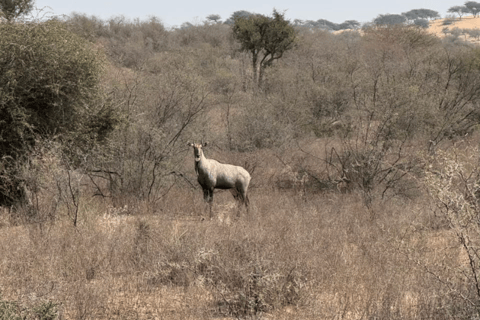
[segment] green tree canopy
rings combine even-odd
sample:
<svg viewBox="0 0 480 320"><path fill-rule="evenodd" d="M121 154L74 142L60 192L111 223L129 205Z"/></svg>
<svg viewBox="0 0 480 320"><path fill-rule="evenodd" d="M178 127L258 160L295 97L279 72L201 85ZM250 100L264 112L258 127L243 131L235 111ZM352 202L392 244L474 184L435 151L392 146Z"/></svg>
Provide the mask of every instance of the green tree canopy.
<svg viewBox="0 0 480 320"><path fill-rule="evenodd" d="M374 19L374 24L379 25L389 25L402 24L406 21L406 17L402 15L394 14L383 14L385 15L380 14L377 18Z"/></svg>
<svg viewBox="0 0 480 320"><path fill-rule="evenodd" d="M435 19L440 17L439 13L436 11L428 9L414 9L407 12L402 13L402 15L406 17L409 21L413 21L417 19L427 19L427 20L431 19Z"/></svg>
<svg viewBox="0 0 480 320"><path fill-rule="evenodd" d="M475 18L480 11L480 3L475 1L468 1L464 3L464 5L468 10L471 14L472 13Z"/></svg>
<svg viewBox="0 0 480 320"><path fill-rule="evenodd" d="M358 21L354 20L347 20L340 24L338 29L341 30L346 30L351 29L355 30L360 28L361 24Z"/></svg>
<svg viewBox="0 0 480 320"><path fill-rule="evenodd" d="M248 11L242 10L238 10L240 11L235 11L231 16L231 17L226 20L225 23L225 24L232 25L234 24L236 18L242 17L247 18L252 15L256 15L255 14Z"/></svg>
<svg viewBox="0 0 480 320"><path fill-rule="evenodd" d="M454 13L458 14L460 19L464 14L469 13L469 9L465 6L452 6L446 11L450 13Z"/></svg>
<svg viewBox="0 0 480 320"><path fill-rule="evenodd" d="M1 169L24 160L30 147L34 145L36 139L59 137L64 141L69 141L82 148L104 137L113 126L111 110L100 102L99 82L103 67L102 54L93 48L92 44L66 29L62 22L50 21L43 23L14 24L6 23L0 24L0 131ZM3 177L0 181L0 201L4 182ZM0 178L9 174L0 170Z"/></svg>
<svg viewBox="0 0 480 320"><path fill-rule="evenodd" d="M429 28L429 21L425 19L415 19L413 24L426 29Z"/></svg>
<svg viewBox="0 0 480 320"><path fill-rule="evenodd" d="M270 17L258 14L246 16L239 16L235 17L234 24L232 28L234 38L241 43L241 50L252 53L252 58L253 78L254 82L261 86L265 69L272 65L273 61L281 58L285 51L292 49L296 38L296 34L295 30L288 20L285 20L284 15L274 10L272 18Z"/></svg>
<svg viewBox="0 0 480 320"><path fill-rule="evenodd" d="M212 21L216 23L219 23L221 19L221 16L217 14L211 14L205 18L208 19L206 20Z"/></svg>

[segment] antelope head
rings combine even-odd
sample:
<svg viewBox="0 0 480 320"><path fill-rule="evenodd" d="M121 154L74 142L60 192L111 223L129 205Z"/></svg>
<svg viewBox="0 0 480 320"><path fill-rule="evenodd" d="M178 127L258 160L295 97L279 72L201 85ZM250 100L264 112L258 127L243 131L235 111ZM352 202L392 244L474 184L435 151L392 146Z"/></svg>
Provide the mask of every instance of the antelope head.
<svg viewBox="0 0 480 320"><path fill-rule="evenodd" d="M193 147L194 151L194 157L196 162L199 162L201 159L203 152L202 147L203 147L207 146L207 142L203 142L205 143L188 143L188 147L189 146Z"/></svg>

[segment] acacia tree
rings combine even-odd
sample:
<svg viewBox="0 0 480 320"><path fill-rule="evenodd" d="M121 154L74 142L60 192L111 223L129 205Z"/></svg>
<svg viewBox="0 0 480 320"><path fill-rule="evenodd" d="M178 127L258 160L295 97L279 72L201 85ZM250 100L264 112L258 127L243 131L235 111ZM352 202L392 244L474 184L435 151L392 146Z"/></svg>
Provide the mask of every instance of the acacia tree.
<svg viewBox="0 0 480 320"><path fill-rule="evenodd" d="M377 25L389 25L402 24L406 21L406 17L402 15L394 14L387 14L383 15L381 14L376 18L375 18L373 22Z"/></svg>
<svg viewBox="0 0 480 320"><path fill-rule="evenodd" d="M421 27L426 29L429 28L429 24L428 20L424 19L415 19L413 23L414 23L414 25Z"/></svg>
<svg viewBox="0 0 480 320"><path fill-rule="evenodd" d="M0 0L0 16L2 16L9 22L11 22L20 16L28 14L33 8L34 0Z"/></svg>
<svg viewBox="0 0 480 320"><path fill-rule="evenodd" d="M296 31L287 19L285 20L284 15L274 10L272 17L257 14L246 17L242 16L235 17L232 29L234 38L241 43L241 50L252 53L253 82L261 87L265 69L272 65L273 61L279 59L283 56L284 52L293 48L296 37Z"/></svg>
<svg viewBox="0 0 480 320"><path fill-rule="evenodd" d="M473 15L475 18L480 11L480 3L475 1L468 1L464 3L465 7L469 10L469 12L473 14Z"/></svg>
<svg viewBox="0 0 480 320"><path fill-rule="evenodd" d="M351 29L355 30L359 29L361 25L358 21L354 20L347 20L345 21L339 25L339 30L346 30Z"/></svg>
<svg viewBox="0 0 480 320"><path fill-rule="evenodd" d="M414 9L407 12L402 13L402 15L406 17L409 21L414 21L418 19L427 19L427 20L439 18L440 16L438 12L433 10L427 9Z"/></svg>
<svg viewBox="0 0 480 320"><path fill-rule="evenodd" d="M221 19L221 16L217 14L211 14L205 18L208 19L206 20L213 21L215 23L219 23Z"/></svg>
<svg viewBox="0 0 480 320"><path fill-rule="evenodd" d="M469 13L469 9L465 6L453 6L449 8L447 12L451 13L455 13L459 15L460 21L464 14Z"/></svg>
<svg viewBox="0 0 480 320"><path fill-rule="evenodd" d="M242 10L238 10L240 11L235 11L224 23L228 25L233 25L236 18L241 17L247 18L252 15L254 15L255 14L248 11Z"/></svg>

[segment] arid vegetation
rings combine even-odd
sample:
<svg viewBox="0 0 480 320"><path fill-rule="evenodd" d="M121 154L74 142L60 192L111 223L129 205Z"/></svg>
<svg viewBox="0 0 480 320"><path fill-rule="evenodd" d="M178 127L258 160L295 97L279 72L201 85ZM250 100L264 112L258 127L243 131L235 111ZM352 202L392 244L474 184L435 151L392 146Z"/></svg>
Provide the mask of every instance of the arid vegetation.
<svg viewBox="0 0 480 320"><path fill-rule="evenodd" d="M252 69L252 54L237 41L230 25L210 22L167 31L158 18L130 21L119 16L106 21L76 13L64 21L0 24L0 109L1 183L0 236L0 319L206 319L219 318L330 319L477 319L480 315L480 214L479 199L480 48L462 40L441 39L416 26L381 26L336 34L297 25L283 54L263 66L261 86ZM249 189L250 211L237 217L237 206L228 191L216 191L212 220L201 221L208 213L187 141L209 141L206 157L244 167L252 177Z"/></svg>

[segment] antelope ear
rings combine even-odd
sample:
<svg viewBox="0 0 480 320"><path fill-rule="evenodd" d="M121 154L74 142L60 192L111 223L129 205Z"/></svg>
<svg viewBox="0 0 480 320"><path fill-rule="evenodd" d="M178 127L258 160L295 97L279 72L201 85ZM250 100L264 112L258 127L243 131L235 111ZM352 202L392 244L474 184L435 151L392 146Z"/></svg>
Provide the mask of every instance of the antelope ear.
<svg viewBox="0 0 480 320"><path fill-rule="evenodd" d="M204 141L203 146L206 147L208 143L206 141L205 143Z"/></svg>
<svg viewBox="0 0 480 320"><path fill-rule="evenodd" d="M193 147L193 143L188 142L187 145L191 147L192 145Z"/></svg>

